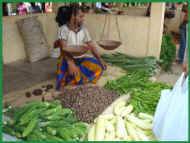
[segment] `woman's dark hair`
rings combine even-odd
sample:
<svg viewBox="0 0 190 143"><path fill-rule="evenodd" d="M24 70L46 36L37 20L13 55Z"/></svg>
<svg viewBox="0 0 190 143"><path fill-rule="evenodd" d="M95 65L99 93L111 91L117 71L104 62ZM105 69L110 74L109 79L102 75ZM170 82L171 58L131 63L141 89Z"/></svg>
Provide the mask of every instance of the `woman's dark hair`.
<svg viewBox="0 0 190 143"><path fill-rule="evenodd" d="M32 7L35 7L36 6L35 2L32 2L30 3Z"/></svg>
<svg viewBox="0 0 190 143"><path fill-rule="evenodd" d="M76 16L78 14L79 10L84 11L82 7L79 6L79 4L73 3L72 3L68 6L63 6L59 7L56 18L56 22L57 22L59 27L63 25L68 23L70 20L72 15Z"/></svg>

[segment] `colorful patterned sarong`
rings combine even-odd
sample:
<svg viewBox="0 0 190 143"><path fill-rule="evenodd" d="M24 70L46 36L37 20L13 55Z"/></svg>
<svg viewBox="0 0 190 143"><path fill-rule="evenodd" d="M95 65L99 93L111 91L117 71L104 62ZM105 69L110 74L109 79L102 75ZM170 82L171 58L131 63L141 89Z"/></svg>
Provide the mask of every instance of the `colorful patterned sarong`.
<svg viewBox="0 0 190 143"><path fill-rule="evenodd" d="M76 76L72 75L69 75L68 70L68 66L67 61L63 58L65 57L61 56L58 61L57 68L57 77L56 86L56 90L60 90L60 88L65 86L68 85L79 85L87 83L96 83L97 81L101 76L103 72L103 68L99 61L95 58L93 57L86 57L78 58L74 59L75 64L79 67L80 73L80 74Z"/></svg>

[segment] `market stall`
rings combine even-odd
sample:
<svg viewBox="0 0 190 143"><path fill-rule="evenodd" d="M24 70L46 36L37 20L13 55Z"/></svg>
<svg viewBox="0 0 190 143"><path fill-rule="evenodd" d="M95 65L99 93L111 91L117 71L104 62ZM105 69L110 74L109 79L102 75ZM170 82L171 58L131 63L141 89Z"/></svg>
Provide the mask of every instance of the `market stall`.
<svg viewBox="0 0 190 143"><path fill-rule="evenodd" d="M3 139L7 141L13 140L32 141L160 141L156 137L153 128L154 117L158 103L161 97L161 92L165 89L171 90L173 86L165 83L157 81L157 76L161 70L170 70L174 58L175 52L175 47L172 43L171 37L165 34L162 39L163 21L164 4L159 4L152 7L152 16L147 24L151 27L147 31L149 39L143 44L147 46L144 56L133 56L116 51L122 46L123 42L121 35L122 31L118 19L118 10L114 14L105 8L111 15L114 22L116 31L114 36L118 34L118 39L111 37L109 23L109 15L104 15L104 24L102 34L96 42L98 46L106 51L113 51L110 53L102 54L101 57L107 64L107 69L105 68L102 76L96 84L88 84L63 87L59 92L55 90L55 80L49 80L18 92L10 93L5 96L3 102ZM77 45L72 45L70 49L66 47L63 51L68 53L73 56L75 55L80 56L89 51L79 44ZM159 14L153 8L161 10ZM159 19L156 26L153 21ZM107 32L105 31L107 22ZM158 37L154 36L157 32ZM157 26L160 28L155 30ZM44 57L47 57L47 52ZM29 59L33 61L36 59Z"/></svg>
<svg viewBox="0 0 190 143"><path fill-rule="evenodd" d="M13 104L4 109L4 116L9 117L9 119L4 121L4 132L23 140L53 140L57 141L62 140L156 140L152 132L152 123L153 117L160 95L161 89L170 88L168 85L152 81L152 76L155 76L158 66L155 59L150 57L145 58L144 60L126 56L120 53L118 53L120 57L125 58L127 57L126 63L123 63L125 67L118 65L116 60L114 64L123 68L124 69L119 72L124 74L119 75L117 79L105 79L105 83L102 87L91 85L80 86L74 88L68 87L60 94L56 96L53 89L45 86L44 93L31 92L31 96L28 96L24 91L26 100L22 103L18 101L18 97L13 100L7 100L7 104ZM109 56L113 56L115 55L103 55L104 59L107 56L107 62L113 62ZM143 69L139 64L139 63L144 66L149 65ZM66 133L68 129L73 131L72 132ZM105 73L104 77L109 77Z"/></svg>

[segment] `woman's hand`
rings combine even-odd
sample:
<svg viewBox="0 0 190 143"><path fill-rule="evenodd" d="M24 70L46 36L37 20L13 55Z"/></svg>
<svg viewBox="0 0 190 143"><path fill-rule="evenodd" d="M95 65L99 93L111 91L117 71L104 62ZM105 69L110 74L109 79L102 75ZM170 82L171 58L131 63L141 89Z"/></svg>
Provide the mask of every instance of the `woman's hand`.
<svg viewBox="0 0 190 143"><path fill-rule="evenodd" d="M89 43L85 44L85 48L86 48L91 51L94 56L95 56L98 61L99 59L99 61L103 68L103 70L106 70L107 68L107 64L102 60L100 55L97 50L95 45L91 42L87 42Z"/></svg>
<svg viewBox="0 0 190 143"><path fill-rule="evenodd" d="M68 61L68 71L70 75L74 75L75 76L79 75L80 71L79 73L79 68L77 67L73 61Z"/></svg>
<svg viewBox="0 0 190 143"><path fill-rule="evenodd" d="M84 44L82 45L85 50L91 50L91 48L88 44Z"/></svg>
<svg viewBox="0 0 190 143"><path fill-rule="evenodd" d="M79 68L76 66L73 58L72 55L65 51L63 53L64 57L67 61L68 65L68 69L69 75L71 75L76 76L80 74ZM59 40L60 46L61 46L61 50L65 49L63 48L66 47L67 47L66 41L62 40Z"/></svg>
<svg viewBox="0 0 190 143"><path fill-rule="evenodd" d="M103 68L103 70L106 70L107 68L107 64L101 59L100 58L100 62Z"/></svg>
<svg viewBox="0 0 190 143"><path fill-rule="evenodd" d="M61 41L57 40L54 42L54 48L56 48L60 46L60 42Z"/></svg>

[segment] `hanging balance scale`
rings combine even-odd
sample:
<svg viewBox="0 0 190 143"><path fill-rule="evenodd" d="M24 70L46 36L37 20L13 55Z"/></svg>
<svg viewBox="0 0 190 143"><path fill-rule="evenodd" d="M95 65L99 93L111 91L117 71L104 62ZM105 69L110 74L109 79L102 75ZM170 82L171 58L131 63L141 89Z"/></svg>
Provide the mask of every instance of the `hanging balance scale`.
<svg viewBox="0 0 190 143"><path fill-rule="evenodd" d="M97 41L97 44L101 47L106 50L114 50L118 48L122 43L121 40L120 31L119 26L117 13L115 16L115 22L116 26L119 39L119 41L114 40L110 40L109 38L110 34L109 36L110 30L110 15L112 14L105 14L105 19L102 33L100 37L100 39L101 40ZM103 38L106 32L105 30L106 28L106 24L107 26L107 30L108 28L106 38Z"/></svg>

